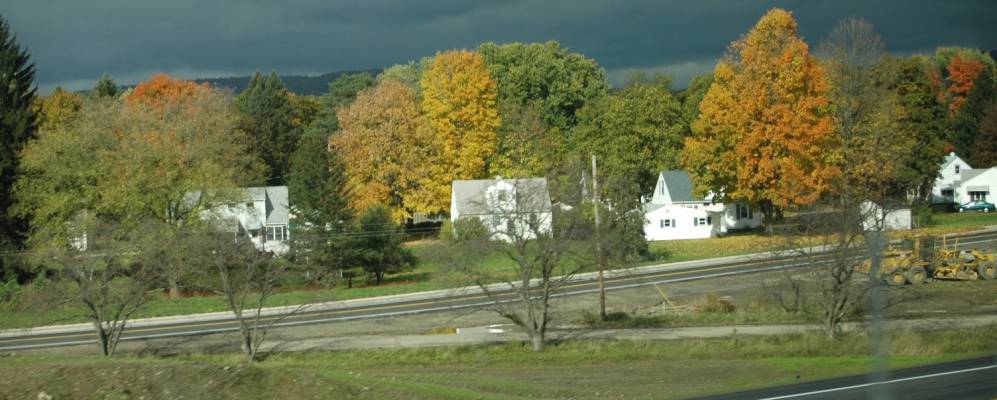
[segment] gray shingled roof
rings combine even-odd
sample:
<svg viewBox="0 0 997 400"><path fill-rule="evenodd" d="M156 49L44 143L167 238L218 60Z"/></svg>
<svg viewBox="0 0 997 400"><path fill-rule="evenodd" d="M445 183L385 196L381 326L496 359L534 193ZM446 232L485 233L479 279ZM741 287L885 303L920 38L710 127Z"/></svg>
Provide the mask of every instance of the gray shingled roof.
<svg viewBox="0 0 997 400"><path fill-rule="evenodd" d="M245 188L244 191L247 194L248 200L265 200L266 216L264 223L268 225L287 225L289 222L289 205L288 190L286 186L270 186L268 187L253 187Z"/></svg>
<svg viewBox="0 0 997 400"><path fill-rule="evenodd" d="M692 191L693 187L690 176L687 172L679 170L669 170L661 172L661 176L663 179L672 202L699 202L708 201L704 198L694 198Z"/></svg>
<svg viewBox="0 0 997 400"><path fill-rule="evenodd" d="M457 211L462 215L486 215L494 213L489 208L485 196L487 188L497 183L499 180L454 180L451 185L456 202ZM503 181L512 185L516 190L517 203L516 212L547 212L551 211L551 206L546 178L530 178L528 179L503 179Z"/></svg>
<svg viewBox="0 0 997 400"><path fill-rule="evenodd" d="M989 169L965 169L960 172L960 182L966 182L987 171Z"/></svg>

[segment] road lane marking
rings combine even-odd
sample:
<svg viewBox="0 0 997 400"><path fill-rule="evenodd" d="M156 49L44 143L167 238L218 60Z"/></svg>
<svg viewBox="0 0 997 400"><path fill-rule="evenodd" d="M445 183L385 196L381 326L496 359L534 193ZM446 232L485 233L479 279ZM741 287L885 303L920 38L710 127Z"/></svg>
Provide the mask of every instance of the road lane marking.
<svg viewBox="0 0 997 400"><path fill-rule="evenodd" d="M777 400L808 396L856 389L870 387L878 385L884 385L901 382L917 380L977 371L997 368L997 364L987 366L971 368L953 371L949 371L904 378L899 378L881 382L871 382L863 384L854 385L807 392L781 396L764 398L759 400Z"/></svg>

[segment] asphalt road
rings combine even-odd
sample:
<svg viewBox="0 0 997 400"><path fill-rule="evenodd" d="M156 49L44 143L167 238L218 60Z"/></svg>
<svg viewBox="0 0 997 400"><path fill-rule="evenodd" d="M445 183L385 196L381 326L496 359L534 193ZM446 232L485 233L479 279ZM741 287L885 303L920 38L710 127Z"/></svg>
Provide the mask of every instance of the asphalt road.
<svg viewBox="0 0 997 400"><path fill-rule="evenodd" d="M516 298L514 293L493 293L494 299L484 294L458 294L441 298L417 300L406 300L370 305L362 305L317 311L304 311L287 316L264 318L269 320L280 319L274 326L290 326L416 314L486 306L497 301L512 301ZM712 278L716 277L764 272L805 266L810 264L797 258L783 257L764 259L754 259L726 264L619 276L606 279L606 290L618 290L650 285ZM175 322L126 329L121 340L131 340L237 331L238 323L232 318L218 320ZM54 333L41 333L25 332L16 336L0 337L0 351L85 344L91 344L96 340L92 328L81 328L73 331ZM596 281L587 280L568 283L556 296L569 296L596 292L598 288ZM973 247L997 242L997 232L982 233L959 238L959 247Z"/></svg>
<svg viewBox="0 0 997 400"><path fill-rule="evenodd" d="M870 375L858 375L791 385L740 392L710 397L706 397L701 399L726 399L730 400L751 399L773 400L792 399L820 400L829 399L902 399L907 400L930 399L981 399L989 400L997 398L997 355L992 356L889 371L884 378L877 381Z"/></svg>

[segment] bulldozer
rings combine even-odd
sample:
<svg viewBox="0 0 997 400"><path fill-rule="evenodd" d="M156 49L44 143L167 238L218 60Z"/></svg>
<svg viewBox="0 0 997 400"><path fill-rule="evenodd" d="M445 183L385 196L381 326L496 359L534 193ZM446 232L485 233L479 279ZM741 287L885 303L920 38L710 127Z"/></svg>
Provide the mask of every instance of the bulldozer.
<svg viewBox="0 0 997 400"><path fill-rule="evenodd" d="M922 284L930 279L947 280L989 280L997 278L997 266L995 266L995 255L978 249L966 250L957 250L958 238L950 248L946 237L942 237L940 246L936 246L938 239L932 236L904 238L899 246L892 245L882 253L878 278L890 286L900 286L906 284ZM868 273L871 268L871 260L867 260L859 267L861 272Z"/></svg>

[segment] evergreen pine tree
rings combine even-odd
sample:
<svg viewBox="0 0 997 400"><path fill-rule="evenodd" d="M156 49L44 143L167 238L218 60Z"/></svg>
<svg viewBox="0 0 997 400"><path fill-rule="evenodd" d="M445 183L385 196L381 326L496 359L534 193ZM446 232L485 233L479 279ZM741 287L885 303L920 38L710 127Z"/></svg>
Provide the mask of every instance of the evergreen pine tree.
<svg viewBox="0 0 997 400"><path fill-rule="evenodd" d="M290 196L294 199L295 215L301 221L312 225L321 226L350 221L349 194L347 187L347 180L342 163L335 154L327 150L327 134L311 130L302 137L292 158L291 171L287 180Z"/></svg>
<svg viewBox="0 0 997 400"><path fill-rule="evenodd" d="M33 84L35 71L34 64L29 63L29 53L18 45L6 21L0 15L0 246L15 245L20 243L27 228L24 221L10 216L8 210L13 203L12 186L16 179L18 154L34 133L36 118L31 106L34 99L36 90Z"/></svg>
<svg viewBox="0 0 997 400"><path fill-rule="evenodd" d="M349 207L349 194L344 167L337 157L327 149L327 134L313 127L301 139L291 161L291 172L286 179L296 218L295 233L292 246L295 261L299 264L310 266L310 270L316 271L315 280L327 284L339 277L345 279L351 287L353 278L359 275L355 261L356 244L351 235L352 217Z"/></svg>
<svg viewBox="0 0 997 400"><path fill-rule="evenodd" d="M268 77L264 77L258 72L251 79L247 88L236 99L237 110L242 114L241 128L246 132L252 141L253 150L259 155L269 169L268 185L280 185L286 182L284 175L289 171L291 155L294 151L301 132L293 125L294 109L284 84L275 72Z"/></svg>
<svg viewBox="0 0 997 400"><path fill-rule="evenodd" d="M105 73L97 82L91 93L94 97L116 97L120 92L118 87L114 81Z"/></svg>

